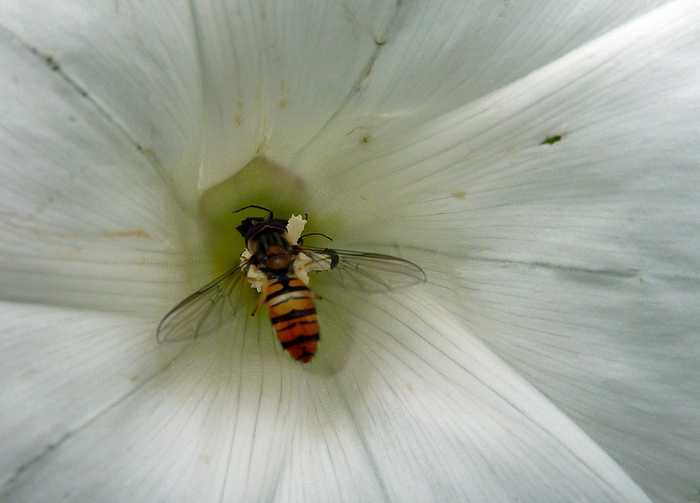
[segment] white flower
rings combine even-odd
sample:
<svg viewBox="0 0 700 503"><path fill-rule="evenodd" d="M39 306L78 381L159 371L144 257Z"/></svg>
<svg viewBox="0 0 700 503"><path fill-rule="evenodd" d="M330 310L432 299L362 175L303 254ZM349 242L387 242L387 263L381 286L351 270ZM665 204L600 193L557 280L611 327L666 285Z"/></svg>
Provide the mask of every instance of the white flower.
<svg viewBox="0 0 700 503"><path fill-rule="evenodd" d="M660 502L693 501L700 485L700 364L698 297L700 150L700 7L695 1L501 2L50 2L9 0L0 4L0 195L0 421L2 502L90 501L395 501ZM221 230L241 221L229 211L248 204L273 205L281 218L300 212L342 247L388 251L424 266L429 284L386 296L339 292L316 274L322 339L315 362L303 367L283 353L265 316L239 316L216 335L184 347L159 347L153 334L162 314L242 251L239 235L225 247ZM213 256L205 236L216 236ZM203 234L200 214L210 217Z"/></svg>

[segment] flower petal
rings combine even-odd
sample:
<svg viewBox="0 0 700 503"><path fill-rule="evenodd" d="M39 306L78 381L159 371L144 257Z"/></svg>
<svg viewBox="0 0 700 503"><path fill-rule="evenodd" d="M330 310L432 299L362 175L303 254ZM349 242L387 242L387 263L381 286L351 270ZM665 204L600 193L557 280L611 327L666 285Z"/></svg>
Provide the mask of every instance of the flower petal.
<svg viewBox="0 0 700 503"><path fill-rule="evenodd" d="M638 271L590 270L534 264L455 260L450 267L448 257L437 258L426 254L420 261L437 287L432 290L450 311L458 314L477 336L555 403L604 448L655 501L690 501L697 490L698 471L697 456L700 446L700 400L696 384L700 379L700 340L697 329L700 324L697 308L700 282L696 274L670 275L647 268Z"/></svg>
<svg viewBox="0 0 700 503"><path fill-rule="evenodd" d="M435 304L425 292L417 289L403 295L348 298L347 292L337 305L326 290L321 306L327 334L324 344L333 344L334 336L348 321L355 336L350 343L348 363L337 379L363 437L363 443L370 452L391 501L648 501L643 493L601 449L543 396L492 353L476 338L464 330L444 308Z"/></svg>
<svg viewBox="0 0 700 503"><path fill-rule="evenodd" d="M122 316L8 303L0 303L0 324L2 331L0 342L0 401L2 408L0 431L3 455L0 461L0 480L3 486L42 456L85 427L142 383L146 381L173 356L173 352L164 352L155 344L152 320L133 319Z"/></svg>
<svg viewBox="0 0 700 503"><path fill-rule="evenodd" d="M396 3L392 0L377 1L357 0L339 3L318 0L309 2L257 2L249 4L237 2L194 3L205 79L206 119L205 150L200 183L203 190L229 177L254 157L262 154L286 167L300 148L309 142L347 99L363 76L378 50L377 41L382 38L396 11Z"/></svg>
<svg viewBox="0 0 700 503"><path fill-rule="evenodd" d="M502 88L551 63L587 43L667 2L663 0L627 2L596 0L583 3L555 2L548 0L520 2L466 2L459 0L440 0L424 3L402 3L396 21L384 39L385 43L362 84L360 91L342 112L347 115L363 114L360 135L385 122L395 127L396 123L417 125Z"/></svg>
<svg viewBox="0 0 700 503"><path fill-rule="evenodd" d="M569 53L667 2L663 0L620 2L605 0L577 3L543 1L486 3L446 0L434 2L404 4L382 49L356 94L307 148L297 164L300 170L308 169L308 164L320 163L320 176L327 171L342 173L358 159L364 160L373 154L390 152L405 144L397 131L418 128L424 141L430 132L425 126L432 126L433 132L446 124L426 124L431 120L486 97L509 85L554 62ZM476 128L470 135L502 131L475 112L466 119ZM490 108L515 114L508 106L512 96L499 94L487 102ZM529 88L529 97L535 98L538 88ZM336 147L331 153L325 147L330 144ZM411 141L422 143L421 138L412 137ZM352 155L350 162L344 157ZM471 141L466 146L475 147Z"/></svg>
<svg viewBox="0 0 700 503"><path fill-rule="evenodd" d="M142 150L138 150L121 128L108 121L96 103L80 94L74 86L21 43L3 33L0 37L0 67L13 69L0 88L1 117L0 144L3 154L0 164L0 280L2 299L136 313L147 316L163 312L180 294L165 289L173 281L171 268L184 262L184 255L173 250L198 250L194 231L186 228L192 221L176 204L168 187Z"/></svg>
<svg viewBox="0 0 700 503"><path fill-rule="evenodd" d="M10 33L19 47L17 58L33 59L30 50L47 63L44 69L47 81L51 70L55 84L63 80L68 84L60 93L64 95L74 94L74 101L89 102L95 117L106 121L120 137L124 159L137 149L151 158L161 177L172 180L174 188L182 204L194 210L199 194L196 190L198 157L201 140L201 72L189 2L179 0L164 2L44 2L40 0L16 1L2 2L0 10L5 36ZM38 94L30 98L49 101L56 98ZM30 110L35 119L37 110L32 106L24 111ZM22 74L21 79L24 86L28 76ZM65 120L63 115L54 120Z"/></svg>
<svg viewBox="0 0 700 503"><path fill-rule="evenodd" d="M4 500L28 502L54 500L61 497L68 501L308 501L446 501L465 500L491 502L520 500L527 501L646 501L645 497L613 461L561 413L420 292L395 299L385 296L334 303L328 296L322 303L326 345L353 345L345 366L333 378L324 372L324 363L304 367L286 356L271 335L268 320L242 317L232 327L232 333L191 344L168 368L111 407L85 427L73 432L15 476ZM257 341L241 336L251 323L264 335ZM338 332L361 334L346 340Z"/></svg>
<svg viewBox="0 0 700 503"><path fill-rule="evenodd" d="M376 236L399 245L404 255L427 268L429 280L442 286L436 293L483 340L562 407L658 501L690 500L697 491L700 398L691 383L698 382L697 296L700 231L697 218L700 96L700 15L696 2L674 2L614 31L511 86L421 128L384 132L367 138L367 153L350 156L347 150L321 164L339 168L325 171L317 164L318 202L334 200L330 209L348 220L347 232L339 234L351 242L376 241ZM423 255L410 246L435 251Z"/></svg>
<svg viewBox="0 0 700 503"><path fill-rule="evenodd" d="M335 501L346 500L381 501L380 487L356 429L343 404L338 402L337 385L325 376L308 375L303 366L289 358L274 339L268 319L243 316L232 325L230 332L193 343L159 375L143 384L129 396L114 404L86 427L72 433L22 471L12 482L4 500L28 502L57 500L78 501ZM259 339L243 337L246 330L263 334Z"/></svg>
<svg viewBox="0 0 700 503"><path fill-rule="evenodd" d="M526 261L556 261L602 267L626 267L628 250L610 253L607 240L619 232L610 222L635 223L640 215L649 215L659 190L669 196L679 190L687 192L697 185L694 168L700 136L695 124L699 111L698 88L700 24L697 3L678 0L612 32L502 90L420 126L401 128L400 120L359 133L348 134L362 123L338 121L309 148L320 152L319 144L335 144L339 149L325 157L309 154L298 161L316 185L310 211L334 213L346 226L342 234L350 243L385 242L447 252ZM691 200L686 195L662 210L680 217ZM598 229L604 244L578 247L582 235L592 238L591 225ZM635 230L650 232L651 243L658 239L646 222ZM551 145L544 142L559 134L563 140ZM555 221L562 231L555 233L548 231ZM623 194L636 201L620 203Z"/></svg>

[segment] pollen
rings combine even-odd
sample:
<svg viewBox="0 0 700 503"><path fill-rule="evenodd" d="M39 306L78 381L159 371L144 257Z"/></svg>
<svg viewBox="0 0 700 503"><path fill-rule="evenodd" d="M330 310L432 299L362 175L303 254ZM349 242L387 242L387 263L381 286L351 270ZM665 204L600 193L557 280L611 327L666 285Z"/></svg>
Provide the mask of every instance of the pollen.
<svg viewBox="0 0 700 503"><path fill-rule="evenodd" d="M253 264L249 264L245 273L245 279L250 282L252 288L254 288L260 293L261 293L267 279L265 274L261 271ZM242 252L240 257L241 263L248 263L251 257L250 251L246 250Z"/></svg>

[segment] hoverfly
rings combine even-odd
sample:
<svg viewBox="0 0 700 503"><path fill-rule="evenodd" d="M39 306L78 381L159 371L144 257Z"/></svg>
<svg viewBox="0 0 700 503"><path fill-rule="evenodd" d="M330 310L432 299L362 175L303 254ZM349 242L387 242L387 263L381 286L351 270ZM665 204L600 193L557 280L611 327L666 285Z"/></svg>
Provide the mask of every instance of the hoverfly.
<svg viewBox="0 0 700 503"><path fill-rule="evenodd" d="M234 290L244 277L262 294L251 314L255 314L264 299L267 306L273 327L285 351L302 363L309 362L316 352L319 336L318 320L314 300L319 299L307 286L309 271L328 271L343 288L372 292L389 291L426 282L426 275L419 266L400 258L388 255L303 246L301 232L306 222L301 216L292 215L289 220L275 219L271 210L260 206L249 205L233 213L254 207L268 212L267 217L252 217L244 219L237 229L245 240L246 249L241 255L241 262L176 305L161 321L157 330L158 343L182 342L206 335L223 323L223 316L235 314L239 306L233 299Z"/></svg>

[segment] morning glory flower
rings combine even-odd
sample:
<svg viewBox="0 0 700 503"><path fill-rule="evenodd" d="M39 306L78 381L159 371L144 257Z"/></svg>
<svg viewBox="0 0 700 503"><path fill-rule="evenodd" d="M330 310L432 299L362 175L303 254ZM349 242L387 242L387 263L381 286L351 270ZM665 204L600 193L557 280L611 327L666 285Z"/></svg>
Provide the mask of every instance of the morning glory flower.
<svg viewBox="0 0 700 503"><path fill-rule="evenodd" d="M8 502L85 501L278 501L693 502L700 486L700 431L698 279L700 158L700 6L694 1L494 2L46 2L9 0L0 5L0 152L0 292L1 499ZM420 264L428 284L387 294L343 291L323 272L311 276L310 286L317 294L321 341L313 362L303 366L284 354L265 315L247 316L255 296L250 287L235 298L247 307L214 335L184 346L158 346L154 335L160 319L178 301L238 261L243 245L233 211L249 204L271 207L279 218L308 213L308 231L326 233L338 247L390 253Z"/></svg>

